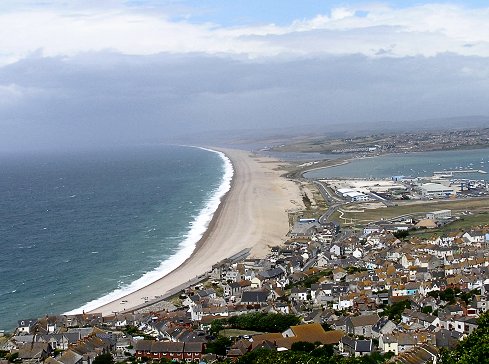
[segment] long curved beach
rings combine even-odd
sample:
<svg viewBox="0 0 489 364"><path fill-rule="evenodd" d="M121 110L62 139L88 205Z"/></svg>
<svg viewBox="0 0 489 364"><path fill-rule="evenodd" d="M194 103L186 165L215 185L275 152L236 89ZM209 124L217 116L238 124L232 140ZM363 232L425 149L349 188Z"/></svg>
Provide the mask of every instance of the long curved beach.
<svg viewBox="0 0 489 364"><path fill-rule="evenodd" d="M268 251L268 247L283 242L288 231L288 216L286 211L290 209L297 209L302 204L299 188L295 183L280 176L281 172L277 170L278 162L269 158L251 156L249 152L239 150L218 148L233 162L234 174L230 191L226 194L205 234L198 244L191 257L180 266L159 280L121 298L90 311L109 315L117 312L128 311L135 307L140 305L147 299L151 300L156 297L163 295L176 287L186 284L190 280L210 270L212 265L241 251L246 248L251 248L251 255L259 257L264 255Z"/></svg>

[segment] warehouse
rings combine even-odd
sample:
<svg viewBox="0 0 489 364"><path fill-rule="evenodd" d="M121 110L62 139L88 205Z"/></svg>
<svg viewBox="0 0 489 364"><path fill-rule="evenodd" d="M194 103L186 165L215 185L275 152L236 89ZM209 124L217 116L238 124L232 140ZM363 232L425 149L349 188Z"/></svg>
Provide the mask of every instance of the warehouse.
<svg viewBox="0 0 489 364"><path fill-rule="evenodd" d="M441 184L433 183L427 183L420 186L421 192L422 197L427 198L445 198L449 197L454 196L455 192L455 190L451 187L445 186Z"/></svg>
<svg viewBox="0 0 489 364"><path fill-rule="evenodd" d="M451 210L440 210L436 211L430 212L426 214L426 218L432 220L436 220L447 219L451 218Z"/></svg>

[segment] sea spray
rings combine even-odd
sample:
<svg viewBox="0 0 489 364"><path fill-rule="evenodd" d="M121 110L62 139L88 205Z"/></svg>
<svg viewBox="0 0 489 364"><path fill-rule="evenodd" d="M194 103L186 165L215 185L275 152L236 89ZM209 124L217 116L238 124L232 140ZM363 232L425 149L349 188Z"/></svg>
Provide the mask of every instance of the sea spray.
<svg viewBox="0 0 489 364"><path fill-rule="evenodd" d="M97 299L91 301L78 308L65 313L66 314L76 314L85 311L90 311L121 298L146 286L160 279L168 274L186 261L192 254L195 249L198 242L204 235L209 225L223 198L230 189L234 171L231 161L223 152L207 148L199 147L194 147L196 148L218 154L223 161L224 171L220 185L211 196L203 208L189 225L189 230L178 247L178 251L160 264L157 268L145 274L131 283L123 286Z"/></svg>

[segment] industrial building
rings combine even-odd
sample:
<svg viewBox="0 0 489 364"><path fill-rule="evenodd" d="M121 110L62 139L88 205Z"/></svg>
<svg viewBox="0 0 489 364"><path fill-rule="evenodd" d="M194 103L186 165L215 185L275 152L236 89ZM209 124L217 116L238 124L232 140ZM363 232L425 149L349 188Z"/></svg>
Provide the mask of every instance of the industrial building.
<svg viewBox="0 0 489 364"><path fill-rule="evenodd" d="M426 214L426 218L430 220L440 220L447 219L451 218L451 210L440 210L436 211L430 212Z"/></svg>
<svg viewBox="0 0 489 364"><path fill-rule="evenodd" d="M420 186L421 193L422 197L427 198L445 198L450 197L455 195L455 190L451 187L445 186L441 184L435 183L425 183Z"/></svg>
<svg viewBox="0 0 489 364"><path fill-rule="evenodd" d="M346 199L348 199L353 202L365 202L370 200L369 196L365 194L349 188L341 188L336 190L337 194Z"/></svg>

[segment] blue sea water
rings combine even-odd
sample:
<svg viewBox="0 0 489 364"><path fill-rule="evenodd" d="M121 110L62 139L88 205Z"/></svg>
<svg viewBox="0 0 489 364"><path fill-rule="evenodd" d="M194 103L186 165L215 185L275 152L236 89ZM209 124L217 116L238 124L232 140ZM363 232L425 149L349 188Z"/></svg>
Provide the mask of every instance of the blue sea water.
<svg viewBox="0 0 489 364"><path fill-rule="evenodd" d="M188 147L166 146L137 146L104 151L10 155L0 155L0 329L12 329L18 320L74 310L90 302L103 303L111 296L136 289L158 278L188 256L205 229L229 185L232 168L224 156L208 150Z"/></svg>
<svg viewBox="0 0 489 364"><path fill-rule="evenodd" d="M489 180L489 173L485 174L474 172L480 170L489 172L489 149L477 149L475 150L462 150L442 151L384 155L377 157L353 160L349 163L333 167L313 170L304 174L305 178L331 178L340 177L345 178L349 177L368 178L388 178L401 175L414 177L425 176L431 176L434 171L455 170L468 170L473 169L474 173L456 173L453 178L462 178L482 180Z"/></svg>

